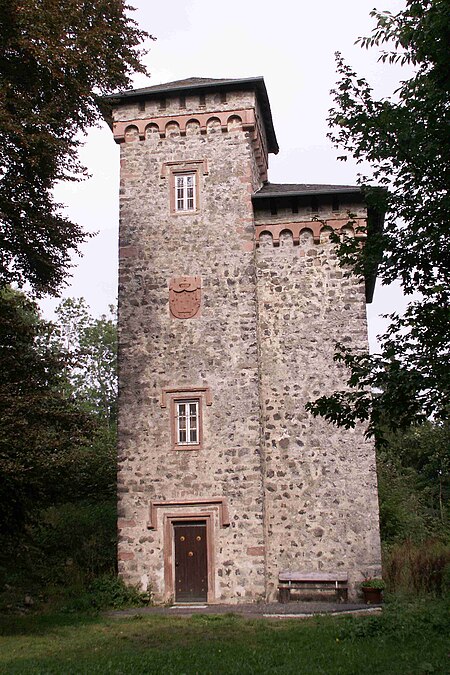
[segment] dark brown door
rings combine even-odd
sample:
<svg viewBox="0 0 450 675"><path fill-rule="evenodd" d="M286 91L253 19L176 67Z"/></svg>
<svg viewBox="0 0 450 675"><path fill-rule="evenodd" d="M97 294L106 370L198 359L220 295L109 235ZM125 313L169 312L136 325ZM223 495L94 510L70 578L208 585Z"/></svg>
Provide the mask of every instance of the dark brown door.
<svg viewBox="0 0 450 675"><path fill-rule="evenodd" d="M175 602L205 602L207 598L207 557L206 522L194 522L174 523L175 551Z"/></svg>

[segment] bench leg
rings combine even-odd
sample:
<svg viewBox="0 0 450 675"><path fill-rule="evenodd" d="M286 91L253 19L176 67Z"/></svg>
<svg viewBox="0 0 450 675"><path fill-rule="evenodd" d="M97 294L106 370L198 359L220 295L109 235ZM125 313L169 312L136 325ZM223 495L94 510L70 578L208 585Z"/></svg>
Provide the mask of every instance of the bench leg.
<svg viewBox="0 0 450 675"><path fill-rule="evenodd" d="M286 587L283 587L279 588L279 599L280 603L288 603L290 600L290 588Z"/></svg>
<svg viewBox="0 0 450 675"><path fill-rule="evenodd" d="M336 590L337 598L339 602L343 603L347 602L348 598L348 589L346 588L339 588L337 589Z"/></svg>

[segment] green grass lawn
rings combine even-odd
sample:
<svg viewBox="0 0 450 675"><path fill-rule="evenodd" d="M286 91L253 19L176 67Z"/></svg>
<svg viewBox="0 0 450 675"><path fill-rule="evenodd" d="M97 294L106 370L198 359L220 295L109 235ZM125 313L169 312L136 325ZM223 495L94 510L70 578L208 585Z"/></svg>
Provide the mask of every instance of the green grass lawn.
<svg viewBox="0 0 450 675"><path fill-rule="evenodd" d="M363 617L321 617L304 620L244 619L234 615L198 615L191 618L147 615L131 618L107 618L100 616L57 614L0 617L0 673L61 673L65 675L106 673L123 674L156 673L173 674L194 673L271 673L344 674L449 673L449 631L448 608L443 601L430 601L411 605L387 605L383 614Z"/></svg>

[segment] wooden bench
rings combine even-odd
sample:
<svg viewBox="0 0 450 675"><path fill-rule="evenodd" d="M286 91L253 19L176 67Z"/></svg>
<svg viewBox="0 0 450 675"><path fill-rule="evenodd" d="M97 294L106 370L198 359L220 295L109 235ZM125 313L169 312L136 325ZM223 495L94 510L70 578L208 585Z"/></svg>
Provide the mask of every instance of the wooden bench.
<svg viewBox="0 0 450 675"><path fill-rule="evenodd" d="M346 573L331 573L313 572L291 571L283 571L279 573L279 584L278 588L279 594L279 601L282 603L290 602L291 590L298 590L302 591L309 590L315 591L328 590L334 590L338 601L343 602L347 601L348 595L348 577Z"/></svg>

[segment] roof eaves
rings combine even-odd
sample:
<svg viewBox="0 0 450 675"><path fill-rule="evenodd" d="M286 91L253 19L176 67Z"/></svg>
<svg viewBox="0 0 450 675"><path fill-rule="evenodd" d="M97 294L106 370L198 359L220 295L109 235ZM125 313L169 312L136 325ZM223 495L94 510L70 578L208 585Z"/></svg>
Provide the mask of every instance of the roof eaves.
<svg viewBox="0 0 450 675"><path fill-rule="evenodd" d="M361 189L355 186L356 187L330 188L324 188L300 190L272 191L257 192L252 195L252 200L272 199L278 197L291 197L300 196L323 195L348 194L362 194Z"/></svg>
<svg viewBox="0 0 450 675"><path fill-rule="evenodd" d="M114 101L126 98L136 98L158 96L162 93L169 93L173 91L177 91L197 89L220 88L231 87L235 86L240 87L244 84L255 84L264 78L259 77L251 78L227 79L190 78L193 80L198 79L198 82L193 82L188 79L165 84L155 85L154 86L120 92L102 97L106 100Z"/></svg>

